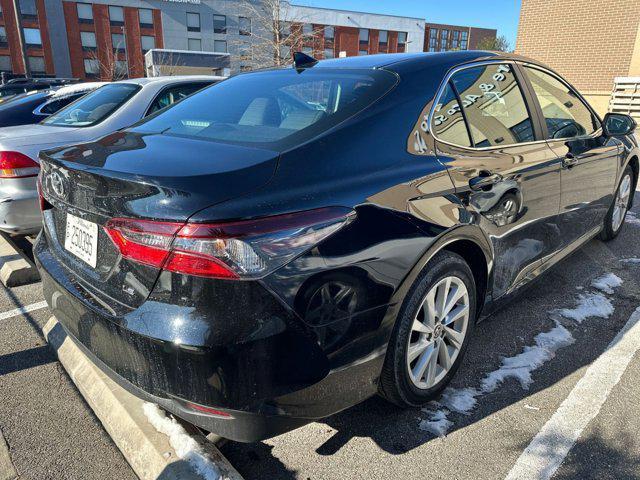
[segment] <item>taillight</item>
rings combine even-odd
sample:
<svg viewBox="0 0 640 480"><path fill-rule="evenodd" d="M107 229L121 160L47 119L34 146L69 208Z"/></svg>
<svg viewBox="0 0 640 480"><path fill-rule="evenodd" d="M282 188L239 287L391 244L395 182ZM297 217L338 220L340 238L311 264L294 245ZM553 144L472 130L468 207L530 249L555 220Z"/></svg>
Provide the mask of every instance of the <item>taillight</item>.
<svg viewBox="0 0 640 480"><path fill-rule="evenodd" d="M33 160L27 156L19 152L5 151L0 153L0 178L20 178L37 176L39 171L39 165Z"/></svg>
<svg viewBox="0 0 640 480"><path fill-rule="evenodd" d="M104 228L123 256L136 262L183 274L226 279L253 279L265 276L311 248L349 222L356 215L352 210L340 207L330 207L245 221L208 224L161 222L118 218L108 221Z"/></svg>

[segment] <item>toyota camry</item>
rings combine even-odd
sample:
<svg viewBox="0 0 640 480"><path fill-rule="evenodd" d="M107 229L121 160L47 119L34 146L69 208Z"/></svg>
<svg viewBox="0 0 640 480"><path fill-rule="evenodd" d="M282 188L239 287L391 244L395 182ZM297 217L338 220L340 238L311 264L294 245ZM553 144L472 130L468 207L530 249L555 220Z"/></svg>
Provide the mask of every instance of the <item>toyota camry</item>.
<svg viewBox="0 0 640 480"><path fill-rule="evenodd" d="M402 407L420 407L440 393L458 369L477 323L578 247L597 236L606 241L619 235L638 179L638 149L633 118L616 113L601 118L574 88L555 72L535 61L511 55L471 51L446 53L383 55L321 61L297 53L294 67L244 73L208 88L132 126L92 142L42 152L39 185L44 227L34 248L46 299L61 325L99 367L133 393L208 431L239 441L258 441L332 414L377 394Z"/></svg>

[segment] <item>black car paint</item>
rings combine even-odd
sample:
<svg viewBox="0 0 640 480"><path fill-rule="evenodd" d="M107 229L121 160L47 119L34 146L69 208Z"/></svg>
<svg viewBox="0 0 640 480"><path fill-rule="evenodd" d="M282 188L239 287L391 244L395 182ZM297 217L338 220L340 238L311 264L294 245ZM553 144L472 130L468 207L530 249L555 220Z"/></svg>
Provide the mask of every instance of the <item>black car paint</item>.
<svg viewBox="0 0 640 480"><path fill-rule="evenodd" d="M46 298L62 325L106 371L129 389L204 428L239 441L256 441L342 410L376 393L378 379L398 309L417 276L436 252L444 248L459 252L471 264L480 296L479 315L486 316L541 273L599 231L595 227L615 189L607 175L596 174L599 184L581 204L593 213L593 221L575 227L558 219L572 214L571 202L562 201L563 149L539 140L532 144L478 151L448 146L425 134L416 152L416 130L430 110L440 84L451 69L468 62L521 60L479 51L429 55L387 55L322 62L313 67L386 68L402 79L394 90L362 112L302 146L283 152L251 151L253 160L238 170L242 154L225 145L122 131L99 141L42 154L42 188L47 202L101 224L112 215L201 222L251 218L336 205L347 206L358 212L355 221L297 259L259 281L211 280L123 264L114 255L107 272L92 272L69 259L54 237L61 224L51 209L44 212L46 225L34 247ZM595 150L623 144L615 174L616 182L624 166L639 155L635 137L603 138L594 139ZM47 175L52 169L63 173L73 184L72 199L58 200L48 186ZM505 170L499 186L478 191L470 188L468 181L486 169ZM495 208L507 192L524 202L519 214L496 223ZM187 402L210 406L232 413L234 420L199 414L185 407ZM199 179L181 170L186 149L192 149L188 163L216 170ZM334 293L318 316L313 308L323 287ZM600 160L590 156L581 175L589 176ZM349 289L349 302L332 305L343 288ZM514 170L515 158L528 158ZM218 163L201 162L201 158L216 158Z"/></svg>
<svg viewBox="0 0 640 480"><path fill-rule="evenodd" d="M6 102L0 103L0 127L36 124L48 116L34 113L34 111L48 101L54 92L48 91L41 91L28 94L22 94L7 100Z"/></svg>

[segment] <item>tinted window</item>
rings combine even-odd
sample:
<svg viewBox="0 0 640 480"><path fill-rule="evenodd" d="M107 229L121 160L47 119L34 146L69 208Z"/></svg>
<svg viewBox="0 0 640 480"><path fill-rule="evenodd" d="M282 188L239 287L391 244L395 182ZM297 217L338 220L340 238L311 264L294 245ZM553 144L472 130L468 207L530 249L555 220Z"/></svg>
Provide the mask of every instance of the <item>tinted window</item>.
<svg viewBox="0 0 640 480"><path fill-rule="evenodd" d="M184 98L205 87L208 84L199 83L194 84L185 84L169 88L159 94L154 101L149 109L148 114L151 114L168 106Z"/></svg>
<svg viewBox="0 0 640 480"><path fill-rule="evenodd" d="M238 75L206 89L190 97L140 124L135 130L194 137L232 143L257 145L278 149L304 141L333 126L369 105L393 87L397 78L389 72L371 70L325 69L305 70L301 74L292 69Z"/></svg>
<svg viewBox="0 0 640 480"><path fill-rule="evenodd" d="M136 93L140 87L132 84L111 84L102 87L87 95L43 121L43 124L50 125L76 127L84 127L96 124L108 117Z"/></svg>
<svg viewBox="0 0 640 480"><path fill-rule="evenodd" d="M599 128L599 123L587 107L569 87L553 76L534 68L525 67L537 98L540 104L548 131L548 139L568 138L590 134Z"/></svg>
<svg viewBox="0 0 640 480"><path fill-rule="evenodd" d="M432 124L433 133L440 140L456 145L469 147L471 145L466 125L463 117L456 97L450 83L448 83L438 103L435 108Z"/></svg>
<svg viewBox="0 0 640 480"><path fill-rule="evenodd" d="M457 73L451 78L462 104L466 119L469 125L473 143L475 147L484 147L516 144L535 140L531 121L523 95L510 65L506 64L493 64L465 69Z"/></svg>

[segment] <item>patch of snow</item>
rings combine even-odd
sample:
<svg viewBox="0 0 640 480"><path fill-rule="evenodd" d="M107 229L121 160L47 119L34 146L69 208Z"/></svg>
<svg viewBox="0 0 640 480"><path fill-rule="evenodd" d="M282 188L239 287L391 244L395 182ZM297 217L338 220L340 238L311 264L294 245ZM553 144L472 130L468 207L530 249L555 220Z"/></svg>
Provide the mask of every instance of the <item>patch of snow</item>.
<svg viewBox="0 0 640 480"><path fill-rule="evenodd" d="M169 438L169 442L179 458L186 461L206 480L221 480L222 477L218 468L208 457L199 443L184 430L184 429L175 419L167 417L161 409L155 404L147 402L143 406L143 410L148 420L157 431L164 434Z"/></svg>
<svg viewBox="0 0 640 480"><path fill-rule="evenodd" d="M473 388L456 389L448 388L443 392L442 398L438 402L450 411L454 411L458 413L469 414L475 407L477 402L476 397L480 395L479 391Z"/></svg>
<svg viewBox="0 0 640 480"><path fill-rule="evenodd" d="M535 338L535 345L525 347L522 353L511 357L506 357L502 359L502 363L500 368L486 375L481 384L483 394L493 392L493 391L508 378L513 378L519 381L523 389L528 390L533 381L531 376L532 372L550 360L554 358L557 350L573 343L574 339L570 332L556 320L556 325L552 330L538 334Z"/></svg>
<svg viewBox="0 0 640 480"><path fill-rule="evenodd" d="M622 285L623 281L616 275L612 273L608 273L601 276L596 279L592 282L591 286L605 293L610 294L614 294L614 289Z"/></svg>
<svg viewBox="0 0 640 480"><path fill-rule="evenodd" d="M630 258L623 259L619 260L623 263L632 264L640 264L640 258L632 257Z"/></svg>
<svg viewBox="0 0 640 480"><path fill-rule="evenodd" d="M444 437L453 424L452 422L447 419L448 412L442 411L437 411L432 413L431 414L429 420L421 420L419 427L421 430L426 431L430 433L439 437Z"/></svg>
<svg viewBox="0 0 640 480"><path fill-rule="evenodd" d="M578 300L578 304L575 308L571 309L566 308L557 310L560 315L566 318L574 320L579 323L582 323L585 319L590 317L607 318L613 313L614 308L610 300L600 293L589 293L585 294L580 294Z"/></svg>
<svg viewBox="0 0 640 480"><path fill-rule="evenodd" d="M85 83L80 83L68 85L56 89L54 94L53 94L52 98L57 98L64 97L78 93L84 92L88 93L106 84L106 82L83 82Z"/></svg>
<svg viewBox="0 0 640 480"><path fill-rule="evenodd" d="M530 410L539 411L540 409L541 408L537 407L527 404L526 405L525 403L524 408Z"/></svg>
<svg viewBox="0 0 640 480"><path fill-rule="evenodd" d="M635 212L631 211L628 211L624 222L634 225L640 226L640 219Z"/></svg>

